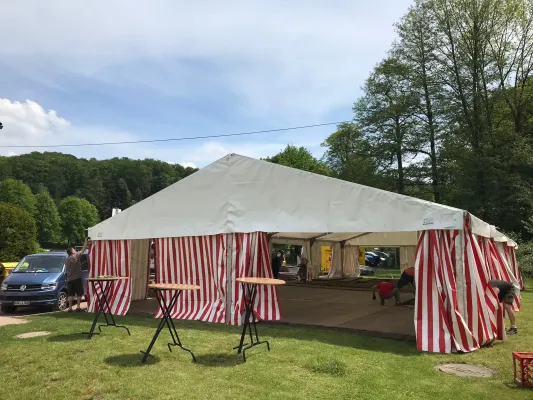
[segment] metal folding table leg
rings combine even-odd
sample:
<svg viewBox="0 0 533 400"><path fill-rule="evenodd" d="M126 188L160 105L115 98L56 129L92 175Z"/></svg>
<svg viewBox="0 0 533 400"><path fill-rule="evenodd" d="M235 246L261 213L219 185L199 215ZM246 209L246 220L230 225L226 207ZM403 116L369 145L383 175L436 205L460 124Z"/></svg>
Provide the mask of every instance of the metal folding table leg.
<svg viewBox="0 0 533 400"><path fill-rule="evenodd" d="M99 318L103 310L103 304L100 298L101 297L103 293L101 293L99 297L98 293L98 292L96 288L96 282L92 281L91 280L92 287L93 285L93 290L97 299L98 309L97 307L97 312L96 314L89 332L84 332L84 334L88 334L88 339L91 339L93 335L98 334L100 333L94 332Z"/></svg>
<svg viewBox="0 0 533 400"><path fill-rule="evenodd" d="M260 341L258 334L255 314L253 311L253 307L255 300L258 285L250 284L247 287L243 282L242 287L246 312L243 329L239 346L237 346L238 354L242 352L244 361L246 362L246 356L245 352L251 348L265 343L269 352L270 350L270 346L268 341ZM244 344L244 338L248 328L250 339L250 344ZM246 290L248 288L248 297L246 292ZM252 324L254 328L252 332ZM253 334L255 332L255 339Z"/></svg>
<svg viewBox="0 0 533 400"><path fill-rule="evenodd" d="M91 339L93 335L101 333L101 326L113 326L125 329L128 333L128 335L132 335L129 330L126 326L121 325L117 325L115 320L112 314L110 306L107 299L110 292L113 286L113 282L109 282L105 285L98 281L92 281L93 290L97 299L98 308L90 330L87 334L88 334L88 339ZM106 324L102 324L98 326L99 332L95 332L96 325L102 313L106 321ZM100 290L100 295L98 294L97 285ZM111 319L111 323L109 322Z"/></svg>
<svg viewBox="0 0 533 400"><path fill-rule="evenodd" d="M131 334L129 330L126 326L121 325L117 325L113 315L112 312L111 308L108 302L108 298L109 292L111 292L114 284L112 281L111 284L107 284L105 288L107 290L104 292L103 299L108 312L109 317L111 321L111 323L110 324L106 314L105 309L104 310L104 316L106 320L106 324L102 324L98 326L99 331L101 332L101 327L112 326L125 329L131 337Z"/></svg>
<svg viewBox="0 0 533 400"><path fill-rule="evenodd" d="M172 352L171 346L176 346L181 348L181 349L190 353L194 361L196 362L196 358L193 352L189 349L185 348L182 344L178 333L171 315L172 310L178 299L182 291L176 291L172 299L171 303L167 309L167 315L168 317L166 322L172 338L173 343L169 342L167 344L170 352ZM167 307L166 304L163 303L164 307Z"/></svg>
<svg viewBox="0 0 533 400"><path fill-rule="evenodd" d="M168 306L165 304L164 297L160 290L156 290L156 296L163 314L162 318L147 350L145 351L141 351L144 355L141 361L143 363L145 362L148 356L153 357L150 353L156 341L164 326L166 325L172 338L173 343L167 343L170 352L172 352L171 346L175 346L179 347L183 350L189 352L192 356L193 360L196 361L194 353L190 350L182 346L180 339L172 319L171 314L172 310L178 299L182 291L177 291L174 293Z"/></svg>

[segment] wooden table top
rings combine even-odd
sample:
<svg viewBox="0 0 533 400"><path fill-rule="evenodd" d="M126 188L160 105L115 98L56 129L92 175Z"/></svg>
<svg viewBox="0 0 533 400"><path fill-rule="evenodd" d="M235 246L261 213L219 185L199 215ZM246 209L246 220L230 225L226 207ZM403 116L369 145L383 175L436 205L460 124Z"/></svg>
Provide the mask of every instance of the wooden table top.
<svg viewBox="0 0 533 400"><path fill-rule="evenodd" d="M98 278L87 278L87 281L115 281L123 279L129 279L129 277L112 277L100 278L96 277Z"/></svg>
<svg viewBox="0 0 533 400"><path fill-rule="evenodd" d="M266 285L272 285L274 286L287 284L284 280L270 278L254 277L240 277L242 278L237 278L236 281L247 284Z"/></svg>
<svg viewBox="0 0 533 400"><path fill-rule="evenodd" d="M181 290L199 290L200 286L195 285L183 284L149 284L148 287L152 289L159 290L174 290L172 291Z"/></svg>

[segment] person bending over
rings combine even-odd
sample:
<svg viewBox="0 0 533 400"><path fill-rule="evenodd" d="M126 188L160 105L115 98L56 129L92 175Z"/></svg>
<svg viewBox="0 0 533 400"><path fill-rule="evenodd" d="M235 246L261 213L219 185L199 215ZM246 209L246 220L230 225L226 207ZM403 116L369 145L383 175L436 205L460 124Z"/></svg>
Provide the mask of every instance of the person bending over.
<svg viewBox="0 0 533 400"><path fill-rule="evenodd" d="M397 284L397 288L399 289L410 284L413 288L414 291L415 287L414 278L415 273L415 269L414 267L410 267L403 271L399 280Z"/></svg>
<svg viewBox="0 0 533 400"><path fill-rule="evenodd" d="M379 292L380 301L382 306L385 304L385 301L394 297L396 301L396 305L401 305L399 298L399 289L394 287L392 283L384 281L372 287L373 296L373 300L376 300L376 292Z"/></svg>
<svg viewBox="0 0 533 400"><path fill-rule="evenodd" d="M518 332L515 315L512 309L512 305L514 301L515 296L519 295L518 289L510 282L499 280L490 280L489 283L493 288L498 296L498 300L502 305L510 320L511 325L509 330L506 332L509 334L517 334Z"/></svg>

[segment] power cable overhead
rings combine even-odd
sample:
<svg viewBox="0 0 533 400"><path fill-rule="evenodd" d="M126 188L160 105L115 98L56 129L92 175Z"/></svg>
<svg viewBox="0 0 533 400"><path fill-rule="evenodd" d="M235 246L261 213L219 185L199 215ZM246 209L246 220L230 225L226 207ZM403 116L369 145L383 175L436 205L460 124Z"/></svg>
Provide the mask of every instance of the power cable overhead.
<svg viewBox="0 0 533 400"><path fill-rule="evenodd" d="M229 137L251 135L265 133L269 133L285 131L306 129L310 128L326 126L337 125L344 123L349 123L352 121L340 121L338 122L332 122L317 124L292 127L274 129L254 131L227 134L200 136L162 139L142 140L129 141L111 142L92 143L70 144L31 145L0 145L0 148L51 148L70 147L93 146L120 145L129 144L152 143L180 141L205 139Z"/></svg>

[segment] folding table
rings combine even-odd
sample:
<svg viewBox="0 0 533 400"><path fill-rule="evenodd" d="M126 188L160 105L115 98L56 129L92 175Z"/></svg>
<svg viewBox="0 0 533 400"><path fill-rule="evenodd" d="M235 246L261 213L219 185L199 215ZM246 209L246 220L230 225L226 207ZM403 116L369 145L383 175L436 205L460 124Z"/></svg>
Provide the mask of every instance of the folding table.
<svg viewBox="0 0 533 400"><path fill-rule="evenodd" d="M251 348L261 344L266 344L269 352L270 350L270 345L268 341L260 341L258 335L256 323L256 317L253 308L257 292L258 286L275 286L284 285L285 281L278 279L255 277L242 277L235 280L241 283L244 305L245 303L245 315L242 333L239 345L234 348L238 350L238 354L242 353L245 362L246 358L245 352ZM244 344L247 328L249 332L250 344ZM252 331L252 324L255 332L255 340Z"/></svg>
<svg viewBox="0 0 533 400"><path fill-rule="evenodd" d="M93 335L100 333L102 326L112 326L125 329L128 333L128 335L132 335L126 326L121 325L117 325L113 315L112 316L111 308L108 301L109 294L111 293L115 283L120 280L125 279L130 279L127 277L107 277L105 278L88 278L87 281L92 285L94 293L97 299L97 311L90 330L88 333L84 331L84 334L88 334L88 339L91 339ZM102 313L106 321L106 324L102 324L98 326L99 332L94 332L97 323Z"/></svg>
<svg viewBox="0 0 533 400"><path fill-rule="evenodd" d="M172 351L171 346L175 346L179 347L183 350L189 352L192 356L193 360L196 361L194 353L183 346L177 332L171 315L173 307L174 307L180 295L183 291L194 290L198 290L201 288L195 285L179 284L151 284L147 286L156 292L157 299L163 314L163 316L153 337L146 351L141 351L144 355L141 362L145 363L148 356L153 357L150 352L164 326L167 326L173 341L168 343L168 348L171 353ZM172 296L168 305L165 303L164 292L172 292Z"/></svg>

